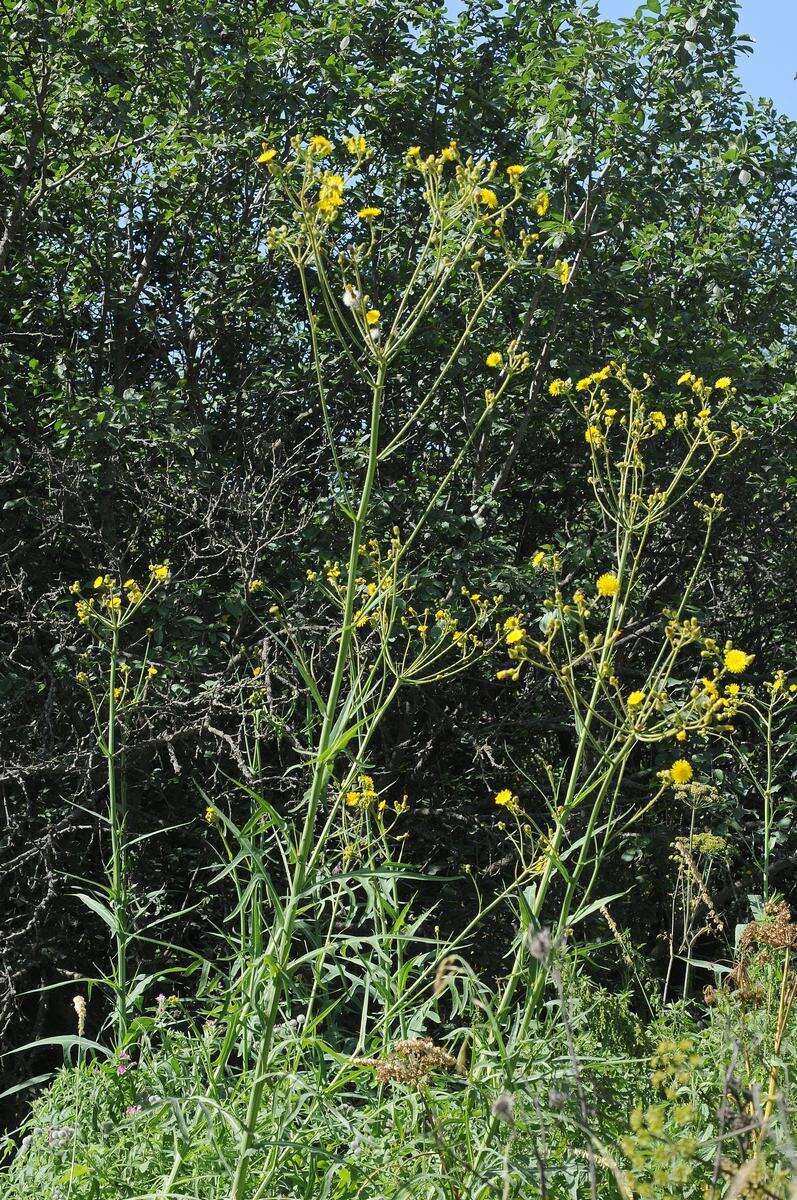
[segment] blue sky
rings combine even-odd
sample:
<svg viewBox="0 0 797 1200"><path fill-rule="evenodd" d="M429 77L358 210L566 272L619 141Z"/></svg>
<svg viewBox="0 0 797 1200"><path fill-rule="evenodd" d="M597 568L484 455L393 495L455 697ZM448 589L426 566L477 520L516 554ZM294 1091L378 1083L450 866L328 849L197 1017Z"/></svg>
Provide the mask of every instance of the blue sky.
<svg viewBox="0 0 797 1200"><path fill-rule="evenodd" d="M797 68L797 0L742 0L739 32L748 34L755 39L754 54L741 56L739 64L740 75L745 88L753 97L766 96L774 101L778 109L797 119L797 83L794 78ZM599 0L603 15L612 19L631 16L639 4L639 0Z"/></svg>

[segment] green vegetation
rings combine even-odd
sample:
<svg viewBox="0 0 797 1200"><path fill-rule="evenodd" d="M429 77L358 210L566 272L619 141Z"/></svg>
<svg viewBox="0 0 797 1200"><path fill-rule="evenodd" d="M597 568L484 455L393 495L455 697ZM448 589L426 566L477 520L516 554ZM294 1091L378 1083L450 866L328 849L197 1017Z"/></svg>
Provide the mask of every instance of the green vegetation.
<svg viewBox="0 0 797 1200"><path fill-rule="evenodd" d="M573 4L469 5L457 19L419 5L337 3L262 12L255 6L77 4L67 11L23 0L5 10L4 142L17 157L2 177L4 569L6 883L3 1015L10 1070L2 1196L84 1200L603 1197L795 1200L797 932L788 901L794 861L794 558L787 538L794 501L794 124L739 94L734 3L648 5L618 27Z"/></svg>

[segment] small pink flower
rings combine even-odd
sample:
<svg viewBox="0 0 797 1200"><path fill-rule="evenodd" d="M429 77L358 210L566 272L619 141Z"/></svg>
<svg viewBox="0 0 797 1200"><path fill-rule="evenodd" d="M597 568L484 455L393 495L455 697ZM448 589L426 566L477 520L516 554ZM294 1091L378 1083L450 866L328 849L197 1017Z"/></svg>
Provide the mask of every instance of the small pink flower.
<svg viewBox="0 0 797 1200"><path fill-rule="evenodd" d="M128 1117L136 1115L142 1111L142 1106L138 1104L134 1104L128 1106L125 1111Z"/></svg>

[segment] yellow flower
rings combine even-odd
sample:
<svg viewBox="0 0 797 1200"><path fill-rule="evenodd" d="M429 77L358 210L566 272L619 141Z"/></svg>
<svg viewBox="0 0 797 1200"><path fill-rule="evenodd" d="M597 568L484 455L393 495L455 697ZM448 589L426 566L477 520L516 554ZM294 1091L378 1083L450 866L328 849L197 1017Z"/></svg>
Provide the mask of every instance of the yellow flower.
<svg viewBox="0 0 797 1200"><path fill-rule="evenodd" d="M262 143L261 153L257 159L257 162L266 164L270 162L278 155L276 150L267 146L267 143Z"/></svg>
<svg viewBox="0 0 797 1200"><path fill-rule="evenodd" d="M414 145L408 148L407 152L406 157L411 160L416 159L420 157L420 146Z"/></svg>
<svg viewBox="0 0 797 1200"><path fill-rule="evenodd" d="M643 691L639 690L635 690L630 693L627 699L627 704L629 708L635 708L640 706L643 702L645 697Z"/></svg>
<svg viewBox="0 0 797 1200"><path fill-rule="evenodd" d="M379 309L371 309L366 312L365 317L366 322L369 327L376 325L380 319L381 313Z"/></svg>
<svg viewBox="0 0 797 1200"><path fill-rule="evenodd" d="M81 588L79 581L74 581L69 588L69 592L72 594L80 594Z"/></svg>
<svg viewBox="0 0 797 1200"><path fill-rule="evenodd" d="M382 210L380 208L372 206L367 206L357 211L357 216L359 219L367 221L380 215Z"/></svg>
<svg viewBox="0 0 797 1200"><path fill-rule="evenodd" d="M138 604L143 598L143 593L137 585L135 585L126 592L127 599L130 605Z"/></svg>
<svg viewBox="0 0 797 1200"><path fill-rule="evenodd" d="M539 550L532 556L531 563L534 568L539 568L545 560L545 551Z"/></svg>
<svg viewBox="0 0 797 1200"><path fill-rule="evenodd" d="M730 377L724 376L716 380L714 387L718 390L726 390L731 387L732 381Z"/></svg>
<svg viewBox="0 0 797 1200"><path fill-rule="evenodd" d="M487 356L485 361L488 368L495 369L501 367L503 360L501 352L497 351L492 351Z"/></svg>
<svg viewBox="0 0 797 1200"><path fill-rule="evenodd" d="M367 145L366 138L361 135L355 135L348 138L346 142L346 148L349 153L353 155L361 156L365 154L367 150Z"/></svg>
<svg viewBox="0 0 797 1200"><path fill-rule="evenodd" d="M739 694L740 688L738 684L732 683L727 685L725 691L727 695L735 696Z"/></svg>
<svg viewBox="0 0 797 1200"><path fill-rule="evenodd" d="M217 823L219 814L216 808L211 805L208 805L205 810L204 817L205 821L210 825Z"/></svg>
<svg viewBox="0 0 797 1200"><path fill-rule="evenodd" d="M312 154L317 157L326 157L333 149L333 144L325 135L314 135L309 140L309 147Z"/></svg>
<svg viewBox="0 0 797 1200"><path fill-rule="evenodd" d="M264 584L262 579L255 578L248 582L248 593L254 594L263 590Z"/></svg>
<svg viewBox="0 0 797 1200"><path fill-rule="evenodd" d="M686 371L678 378L677 382L678 386L683 385L691 384L694 380L694 376L692 372Z"/></svg>
<svg viewBox="0 0 797 1200"><path fill-rule="evenodd" d="M341 176L327 171L323 177L319 191L318 209L324 215L334 218L343 203L344 180Z"/></svg>
<svg viewBox="0 0 797 1200"><path fill-rule="evenodd" d="M556 377L549 385L549 394L552 396L558 396L567 392L570 388L570 381Z"/></svg>
<svg viewBox="0 0 797 1200"><path fill-rule="evenodd" d="M506 788L499 791L494 798L494 803L499 806L508 807L512 806L514 798L513 794L510 789Z"/></svg>
<svg viewBox="0 0 797 1200"><path fill-rule="evenodd" d="M155 678L158 674L158 670L154 665L150 665L147 671L148 678Z"/></svg>
<svg viewBox="0 0 797 1200"><path fill-rule="evenodd" d="M650 419L655 428L660 431L666 427L666 417L664 413L660 411L654 411L650 413Z"/></svg>
<svg viewBox="0 0 797 1200"><path fill-rule="evenodd" d="M693 770L691 765L686 759L679 759L674 762L671 767L669 772L670 778L673 783L683 785L689 783L693 776Z"/></svg>
<svg viewBox="0 0 797 1200"><path fill-rule="evenodd" d="M97 590L103 587L104 583L104 577L101 575L95 578L93 585L94 589Z"/></svg>
<svg viewBox="0 0 797 1200"><path fill-rule="evenodd" d="M724 663L727 670L733 674L743 673L753 660L753 656L739 649L732 649L726 651L724 657Z"/></svg>
<svg viewBox="0 0 797 1200"><path fill-rule="evenodd" d="M526 638L527 634L525 630L521 628L513 628L508 633L506 637L506 645L512 645L521 642Z"/></svg>
<svg viewBox="0 0 797 1200"><path fill-rule="evenodd" d="M153 578L159 582L167 582L170 576L170 569L168 565L164 564L150 564L150 571Z"/></svg>
<svg viewBox="0 0 797 1200"><path fill-rule="evenodd" d="M346 805L350 807L356 807L359 805L360 797L360 793L355 790L350 790L346 792L345 801Z"/></svg>
<svg viewBox="0 0 797 1200"><path fill-rule="evenodd" d="M112 610L117 612L121 607L121 597L117 595L108 597L106 601L107 607Z"/></svg>
<svg viewBox="0 0 797 1200"><path fill-rule="evenodd" d="M569 263L563 260L559 260L555 265L559 281L564 288L570 280L571 270Z"/></svg>
<svg viewBox="0 0 797 1200"><path fill-rule="evenodd" d="M676 734L676 740L682 742L686 740L687 734L685 729L679 729Z"/></svg>
<svg viewBox="0 0 797 1200"><path fill-rule="evenodd" d="M486 187L483 187L478 190L478 197L480 202L488 209L493 210L498 207L498 197L494 190Z"/></svg>
<svg viewBox="0 0 797 1200"><path fill-rule="evenodd" d="M591 425L585 430L585 439L590 446L599 447L603 444L603 434L599 427Z"/></svg>
<svg viewBox="0 0 797 1200"><path fill-rule="evenodd" d="M518 180L526 171L526 167L518 164L513 164L506 167L506 172L510 179L514 181Z"/></svg>
<svg viewBox="0 0 797 1200"><path fill-rule="evenodd" d="M600 596L609 597L613 597L619 590L619 581L617 577L614 573L608 572L601 575L596 582L596 588Z"/></svg>
<svg viewBox="0 0 797 1200"><path fill-rule="evenodd" d="M440 153L440 161L445 162L452 162L456 160L458 156L458 148L456 140L452 140Z"/></svg>
<svg viewBox="0 0 797 1200"><path fill-rule="evenodd" d="M546 191L542 190L537 193L534 203L535 212L539 217L544 217L549 209L550 201L549 195Z"/></svg>

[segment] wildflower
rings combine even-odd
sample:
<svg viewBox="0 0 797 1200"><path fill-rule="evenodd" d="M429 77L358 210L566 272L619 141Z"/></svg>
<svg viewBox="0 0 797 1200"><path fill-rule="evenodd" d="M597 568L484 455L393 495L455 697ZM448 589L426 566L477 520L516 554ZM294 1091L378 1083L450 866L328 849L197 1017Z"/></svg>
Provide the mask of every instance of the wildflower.
<svg viewBox="0 0 797 1200"><path fill-rule="evenodd" d="M526 172L526 167L518 164L511 164L506 169L506 173L513 182L517 180Z"/></svg>
<svg viewBox="0 0 797 1200"><path fill-rule="evenodd" d="M334 149L333 144L325 135L314 135L309 140L309 148L311 153L316 157L325 157Z"/></svg>
<svg viewBox="0 0 797 1200"><path fill-rule="evenodd" d="M554 397L566 393L570 387L570 381L556 377L549 385L549 394Z"/></svg>
<svg viewBox="0 0 797 1200"><path fill-rule="evenodd" d="M257 159L258 164L259 163L269 164L276 156L278 152L274 149L268 147L267 143L263 142L261 149L261 153Z"/></svg>
<svg viewBox="0 0 797 1200"><path fill-rule="evenodd" d="M420 157L420 146L414 145L409 147L406 153L407 159L412 160L416 159Z"/></svg>
<svg viewBox="0 0 797 1200"><path fill-rule="evenodd" d="M69 592L72 594L80 594L81 588L79 581L74 581L69 588Z"/></svg>
<svg viewBox="0 0 797 1200"><path fill-rule="evenodd" d="M88 601L82 600L78 601L76 605L76 612L79 623L86 624L88 621L94 606L93 599Z"/></svg>
<svg viewBox="0 0 797 1200"><path fill-rule="evenodd" d="M89 678L86 672L81 671L76 674L76 681L79 685L83 686L87 686L89 682Z"/></svg>
<svg viewBox="0 0 797 1200"><path fill-rule="evenodd" d="M533 556L531 560L531 564L533 568L538 569L544 562L546 556L544 550L538 550Z"/></svg>
<svg viewBox="0 0 797 1200"><path fill-rule="evenodd" d="M452 140L447 147L444 147L439 156L441 162L452 162L456 160L458 156L458 146L456 140Z"/></svg>
<svg viewBox="0 0 797 1200"><path fill-rule="evenodd" d="M337 214L338 209L343 205L343 198L344 182L342 176L327 171L323 177L319 190L318 209L321 214L333 219Z"/></svg>
<svg viewBox="0 0 797 1200"><path fill-rule="evenodd" d="M513 645L523 641L528 636L525 630L521 628L514 628L506 635L506 645Z"/></svg>
<svg viewBox="0 0 797 1200"><path fill-rule="evenodd" d="M725 691L727 695L735 696L739 694L740 688L738 684L732 683L727 685Z"/></svg>
<svg viewBox="0 0 797 1200"><path fill-rule="evenodd" d="M686 741L687 735L686 730L680 728L676 733L675 738L680 742Z"/></svg>
<svg viewBox="0 0 797 1200"><path fill-rule="evenodd" d="M485 361L488 368L495 369L500 368L504 360L500 351L492 351L487 356Z"/></svg>
<svg viewBox="0 0 797 1200"><path fill-rule="evenodd" d="M498 206L498 197L494 190L486 187L478 188L478 196L480 203L490 210L495 210Z"/></svg>
<svg viewBox="0 0 797 1200"><path fill-rule="evenodd" d="M664 413L660 411L655 411L650 413L650 419L655 428L660 431L666 427L666 417Z"/></svg>
<svg viewBox="0 0 797 1200"><path fill-rule="evenodd" d="M170 574L170 569L168 565L164 564L150 564L150 572L153 578L158 582L165 582L169 580Z"/></svg>
<svg viewBox="0 0 797 1200"><path fill-rule="evenodd" d="M264 584L262 579L255 578L249 581L247 589L249 593L254 594L263 590Z"/></svg>
<svg viewBox="0 0 797 1200"><path fill-rule="evenodd" d="M691 765L686 759L678 759L670 766L669 774L671 781L676 784L683 785L688 784L693 777L693 770Z"/></svg>
<svg viewBox="0 0 797 1200"><path fill-rule="evenodd" d="M366 312L365 316L366 324L371 327L377 324L380 318L381 314L380 310L376 309L371 309Z"/></svg>
<svg viewBox="0 0 797 1200"><path fill-rule="evenodd" d="M590 446L598 448L603 444L603 434L599 427L593 424L588 427L585 432L585 439Z"/></svg>
<svg viewBox="0 0 797 1200"><path fill-rule="evenodd" d="M158 669L154 665L150 665L147 670L147 676L152 679L158 675Z"/></svg>
<svg viewBox="0 0 797 1200"><path fill-rule="evenodd" d="M494 798L494 802L497 806L508 807L512 807L515 798L510 789L506 788L499 791Z"/></svg>
<svg viewBox="0 0 797 1200"><path fill-rule="evenodd" d="M348 138L346 142L346 149L351 155L362 156L367 152L367 145L366 138L362 135L355 135Z"/></svg>
<svg viewBox="0 0 797 1200"><path fill-rule="evenodd" d="M105 579L101 574L100 576L96 577L93 584L93 589L97 590L101 589L104 585Z"/></svg>
<svg viewBox="0 0 797 1200"><path fill-rule="evenodd" d="M380 215L382 210L380 208L372 206L365 206L357 212L357 217L362 220L368 221Z"/></svg>
<svg viewBox="0 0 797 1200"><path fill-rule="evenodd" d="M716 380L714 387L718 390L726 390L731 387L732 381L730 377L724 376Z"/></svg>
<svg viewBox="0 0 797 1200"><path fill-rule="evenodd" d="M686 371L678 378L677 383L679 386L691 384L695 378L692 372Z"/></svg>
<svg viewBox="0 0 797 1200"><path fill-rule="evenodd" d="M118 611L121 607L121 597L117 596L109 596L106 601L106 606L113 611Z"/></svg>
<svg viewBox="0 0 797 1200"><path fill-rule="evenodd" d="M542 190L537 193L534 203L535 212L539 217L544 217L549 209L550 201L549 195L546 191Z"/></svg>
<svg viewBox="0 0 797 1200"><path fill-rule="evenodd" d="M213 805L208 805L205 810L204 819L208 825L212 825L218 823L218 811Z"/></svg>
<svg viewBox="0 0 797 1200"><path fill-rule="evenodd" d="M571 268L568 262L563 260L558 260L555 266L560 283L564 287L568 284L571 274Z"/></svg>
<svg viewBox="0 0 797 1200"><path fill-rule="evenodd" d="M739 649L730 648L726 651L724 657L724 663L727 670L733 674L739 674L746 670L755 657Z"/></svg>
<svg viewBox="0 0 797 1200"><path fill-rule="evenodd" d="M619 590L619 581L617 577L614 573L608 572L600 575L596 582L596 588L599 595L606 597L612 597L616 595Z"/></svg>
<svg viewBox="0 0 797 1200"><path fill-rule="evenodd" d="M360 797L360 793L356 790L350 790L346 792L345 802L348 807L356 807L359 805Z"/></svg>
<svg viewBox="0 0 797 1200"><path fill-rule="evenodd" d="M627 699L627 704L629 708L635 708L640 706L644 700L644 692L640 690L635 690L630 693Z"/></svg>

